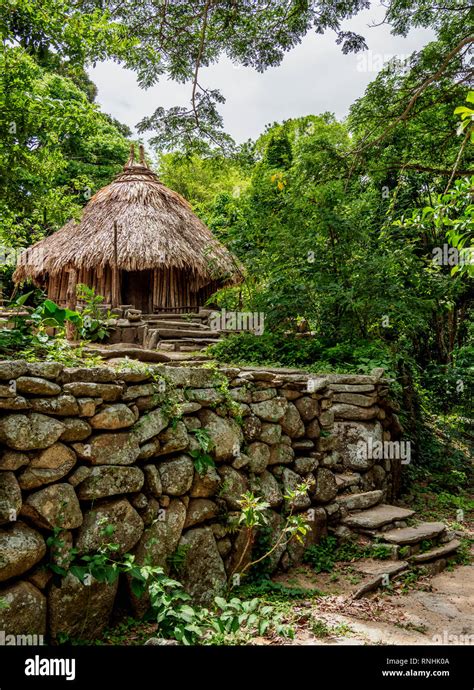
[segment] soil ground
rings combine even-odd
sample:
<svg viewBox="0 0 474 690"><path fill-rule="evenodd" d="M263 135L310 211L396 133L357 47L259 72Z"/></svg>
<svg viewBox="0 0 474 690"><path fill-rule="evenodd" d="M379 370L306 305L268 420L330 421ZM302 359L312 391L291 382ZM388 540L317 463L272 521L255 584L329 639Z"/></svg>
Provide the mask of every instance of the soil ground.
<svg viewBox="0 0 474 690"><path fill-rule="evenodd" d="M386 591L380 590L359 600L352 600L351 596L364 582L364 575L359 576L356 563L349 573L344 569L336 582L334 575L323 573L316 575L306 568L300 568L275 579L287 585L315 589L332 594L295 605L295 612L301 609L301 616L296 627L296 634L293 645L358 645L373 644L396 645L474 644L474 566L458 566L431 577L422 577L416 582L399 584Z"/></svg>

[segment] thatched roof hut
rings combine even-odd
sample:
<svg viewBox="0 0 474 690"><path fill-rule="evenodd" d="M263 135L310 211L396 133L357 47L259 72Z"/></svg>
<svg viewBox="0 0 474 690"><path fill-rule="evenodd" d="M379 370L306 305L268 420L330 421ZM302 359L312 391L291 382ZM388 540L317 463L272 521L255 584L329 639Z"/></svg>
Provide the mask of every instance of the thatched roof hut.
<svg viewBox="0 0 474 690"><path fill-rule="evenodd" d="M239 265L229 251L215 239L210 231L193 212L185 199L162 184L146 163L143 148L140 146L140 160L136 163L132 144L130 157L123 170L112 183L97 192L85 207L80 222L69 221L63 228L24 251L20 256L14 278L17 283L29 279L47 288L49 298L64 305L76 283L83 283L95 289L111 305L130 304L145 312L168 311L191 311L204 304L207 298L219 287L240 283L241 277Z"/></svg>

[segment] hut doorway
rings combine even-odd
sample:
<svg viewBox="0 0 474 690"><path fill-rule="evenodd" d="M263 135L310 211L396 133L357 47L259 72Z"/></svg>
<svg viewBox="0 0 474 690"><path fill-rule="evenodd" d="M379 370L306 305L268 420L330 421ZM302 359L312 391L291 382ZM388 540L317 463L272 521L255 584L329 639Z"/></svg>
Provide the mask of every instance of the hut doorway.
<svg viewBox="0 0 474 690"><path fill-rule="evenodd" d="M142 270L140 271L122 271L121 276L122 300L124 304L129 304L146 313L151 313L153 309L152 301L153 285L153 270Z"/></svg>

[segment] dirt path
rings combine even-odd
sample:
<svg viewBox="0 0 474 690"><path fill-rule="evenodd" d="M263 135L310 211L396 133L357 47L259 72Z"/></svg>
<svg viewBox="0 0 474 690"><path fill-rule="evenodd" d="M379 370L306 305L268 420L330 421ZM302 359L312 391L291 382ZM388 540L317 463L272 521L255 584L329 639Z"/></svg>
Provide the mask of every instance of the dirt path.
<svg viewBox="0 0 474 690"><path fill-rule="evenodd" d="M408 644L412 645L441 644L474 644L474 566L460 566L432 577L405 593L377 593L357 601L351 601L350 592L319 598L316 604L307 602L301 608L302 620L298 627L294 645L321 645ZM305 606L308 614L306 622L304 612Z"/></svg>

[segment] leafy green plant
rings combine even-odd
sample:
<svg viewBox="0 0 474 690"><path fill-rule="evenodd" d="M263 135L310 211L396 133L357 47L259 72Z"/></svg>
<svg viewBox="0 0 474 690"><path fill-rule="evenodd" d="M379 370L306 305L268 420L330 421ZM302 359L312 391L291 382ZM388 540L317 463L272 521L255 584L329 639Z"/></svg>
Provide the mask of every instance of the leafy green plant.
<svg viewBox="0 0 474 690"><path fill-rule="evenodd" d="M462 538L460 545L457 551L452 560L459 565L470 565L472 562L472 540L468 538Z"/></svg>
<svg viewBox="0 0 474 690"><path fill-rule="evenodd" d="M201 477L206 473L207 469L215 467L215 464L213 459L209 452L213 447L213 442L208 431L202 428L192 430L200 447L196 449L189 451L189 455L193 458L193 462L196 470Z"/></svg>
<svg viewBox="0 0 474 690"><path fill-rule="evenodd" d="M335 626L331 626L321 619L317 619L312 621L310 625L310 629L314 636L318 638L326 638L332 636L339 636L339 637L347 635L353 632L349 625L342 623Z"/></svg>
<svg viewBox="0 0 474 690"><path fill-rule="evenodd" d="M189 547L188 545L178 545L174 552L167 559L167 564L169 567L171 572L179 575L184 565Z"/></svg>
<svg viewBox="0 0 474 690"><path fill-rule="evenodd" d="M33 292L29 292L18 297L7 304L8 310L12 312L9 317L12 327L0 329L0 351L7 355L16 354L20 351L29 348L40 349L46 347L52 338L48 333L47 329L57 329L62 333L67 321L79 327L82 322L81 317L77 312L67 309L63 309L51 300L46 299L34 308L26 304Z"/></svg>
<svg viewBox="0 0 474 690"><path fill-rule="evenodd" d="M434 541L430 539L425 539L420 542L420 553L424 553L432 549L434 545Z"/></svg>
<svg viewBox="0 0 474 690"><path fill-rule="evenodd" d="M280 582L276 582L268 578L257 580L253 582L246 581L243 585L235 588L235 593L242 598L252 598L257 597L266 601L275 602L284 602L298 600L306 600L322 596L322 592L316 589L309 589L296 586L288 586Z"/></svg>
<svg viewBox="0 0 474 690"><path fill-rule="evenodd" d="M399 547L398 554L401 559L403 559L410 555L410 547L406 546Z"/></svg>
<svg viewBox="0 0 474 690"><path fill-rule="evenodd" d="M248 640L252 634L263 635L273 629L277 635L291 638L294 634L292 628L286 624L270 605L262 604L258 598L248 601L233 598L229 601L221 597L215 597L212 609L190 606L190 596L183 592L181 584L162 575L151 583L149 590L152 608L157 620L159 634L166 638L172 638L185 645L196 644L222 644Z"/></svg>
<svg viewBox="0 0 474 690"><path fill-rule="evenodd" d="M317 619L310 624L310 629L314 636L318 638L322 638L329 637L331 633L331 629L325 621Z"/></svg>
<svg viewBox="0 0 474 690"><path fill-rule="evenodd" d="M381 560L386 560L390 558L392 554L392 550L390 546L388 546L381 544L373 544L369 550L370 557L374 559Z"/></svg>
<svg viewBox="0 0 474 690"><path fill-rule="evenodd" d="M339 544L337 538L333 536L328 536L321 539L319 543L308 547L305 551L303 557L303 562L307 563L314 569L316 573L325 572L331 572L337 562L344 562L356 560L365 557L371 557L373 547L362 547L355 542L350 542Z"/></svg>
<svg viewBox="0 0 474 690"><path fill-rule="evenodd" d="M81 313L82 319L82 323L80 333L81 338L91 341L104 341L108 336L113 328L107 324L107 320L111 318L112 314L108 311L104 313L103 305L104 299L102 296L96 294L95 290L84 284L78 284L76 287L76 293L78 298L83 304Z"/></svg>
<svg viewBox="0 0 474 690"><path fill-rule="evenodd" d="M272 606L264 605L257 597L248 602L237 598L227 601L221 597L215 597L212 609L191 606L191 597L185 592L181 583L165 574L163 568L146 564L137 564L134 554L124 554L120 559L116 555L119 545L108 541L95 553L78 556L77 549L70 549L64 566L51 561L47 566L58 576L64 576L69 572L86 584L90 584L90 578L112 585L122 573L128 577L133 594L139 598L148 592L151 613L158 625L158 633L165 638L174 639L183 644L215 644L230 637L235 643L242 635L249 637L256 632L263 635L271 628L277 635L292 636L293 631L274 610ZM54 528L47 542L52 554L56 554L65 547L60 528ZM170 565L178 570L186 555L184 549L177 549L170 559ZM106 538L113 536L114 527L104 521L101 526L101 535Z"/></svg>
<svg viewBox="0 0 474 690"><path fill-rule="evenodd" d="M236 523L244 530L245 538L245 544L240 557L231 574L230 579L236 573L243 575L251 568L265 560L283 543L286 545L293 538L297 539L301 544L310 527L302 514L296 515L292 513L298 499L307 495L311 482L306 480L293 490L288 489L284 497L289 507L284 523L276 539L269 549L253 561L250 557L246 563L247 555L251 553L254 545L258 528L266 526L268 521L268 515L269 503L249 491L243 494L239 502L241 510Z"/></svg>

